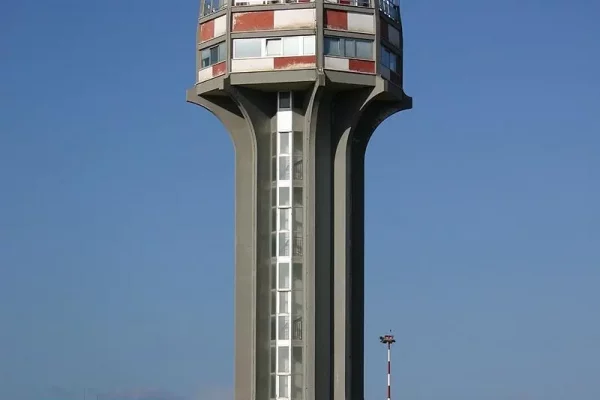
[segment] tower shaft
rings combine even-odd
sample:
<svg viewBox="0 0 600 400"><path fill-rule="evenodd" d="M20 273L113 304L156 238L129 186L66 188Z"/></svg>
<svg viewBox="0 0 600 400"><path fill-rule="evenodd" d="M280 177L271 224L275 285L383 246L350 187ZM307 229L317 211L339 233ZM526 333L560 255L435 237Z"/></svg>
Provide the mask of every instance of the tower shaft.
<svg viewBox="0 0 600 400"><path fill-rule="evenodd" d="M235 147L235 220L235 400L351 400L363 398L364 355L364 164L366 148L373 131L389 115L411 107L411 99L380 78L374 86L354 87L327 85L325 76L319 72L316 82L307 85L281 84L276 91L224 84L217 95L199 95L195 88L188 91L188 101L206 108L222 122L230 133Z"/></svg>

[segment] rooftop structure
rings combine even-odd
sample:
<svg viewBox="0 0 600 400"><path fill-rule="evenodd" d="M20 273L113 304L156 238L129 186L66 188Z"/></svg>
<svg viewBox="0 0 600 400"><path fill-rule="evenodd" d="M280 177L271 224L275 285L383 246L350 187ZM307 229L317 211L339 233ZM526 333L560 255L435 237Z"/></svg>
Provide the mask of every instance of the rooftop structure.
<svg viewBox="0 0 600 400"><path fill-rule="evenodd" d="M282 0L202 0L198 25L196 83L187 93L187 100L212 112L224 125L234 141L236 166L235 301L235 400L351 400L363 398L364 290L364 156L369 139L378 125L388 116L412 107L412 99L403 92L402 65L402 31L398 4L385 0L340 0L336 1Z"/></svg>

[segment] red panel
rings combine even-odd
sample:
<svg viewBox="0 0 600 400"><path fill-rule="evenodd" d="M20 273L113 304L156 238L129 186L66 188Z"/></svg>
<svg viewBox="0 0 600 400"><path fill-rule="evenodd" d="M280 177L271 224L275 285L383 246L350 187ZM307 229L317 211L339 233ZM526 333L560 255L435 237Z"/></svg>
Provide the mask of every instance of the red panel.
<svg viewBox="0 0 600 400"><path fill-rule="evenodd" d="M382 18L380 18L380 37L389 40L388 31L388 23Z"/></svg>
<svg viewBox="0 0 600 400"><path fill-rule="evenodd" d="M352 71L368 73L374 73L375 71L375 62L366 60L349 59L349 70Z"/></svg>
<svg viewBox="0 0 600 400"><path fill-rule="evenodd" d="M342 11L326 9L325 15L326 27L332 29L344 30L348 30L348 20L347 11Z"/></svg>
<svg viewBox="0 0 600 400"><path fill-rule="evenodd" d="M281 57L274 57L274 69L291 69L306 68L315 67L316 63L316 56L313 55L309 56L303 56Z"/></svg>
<svg viewBox="0 0 600 400"><path fill-rule="evenodd" d="M224 61L213 65L212 68L212 73L213 77L214 77L225 74L226 70L226 62Z"/></svg>
<svg viewBox="0 0 600 400"><path fill-rule="evenodd" d="M274 11L261 11L257 12L233 13L233 31L239 32L240 31L249 31L270 30L274 30Z"/></svg>
<svg viewBox="0 0 600 400"><path fill-rule="evenodd" d="M214 38L214 19L200 25L200 38L199 42L203 42L211 39Z"/></svg>

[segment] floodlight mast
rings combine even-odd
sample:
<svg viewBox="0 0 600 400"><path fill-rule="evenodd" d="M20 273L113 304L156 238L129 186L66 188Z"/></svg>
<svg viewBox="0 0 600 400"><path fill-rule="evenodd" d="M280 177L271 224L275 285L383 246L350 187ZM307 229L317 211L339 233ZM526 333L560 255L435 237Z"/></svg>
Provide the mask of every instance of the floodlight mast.
<svg viewBox="0 0 600 400"><path fill-rule="evenodd" d="M380 336L380 342L387 345L387 400L391 400L391 346L396 342L394 336L391 334L387 334L389 335Z"/></svg>

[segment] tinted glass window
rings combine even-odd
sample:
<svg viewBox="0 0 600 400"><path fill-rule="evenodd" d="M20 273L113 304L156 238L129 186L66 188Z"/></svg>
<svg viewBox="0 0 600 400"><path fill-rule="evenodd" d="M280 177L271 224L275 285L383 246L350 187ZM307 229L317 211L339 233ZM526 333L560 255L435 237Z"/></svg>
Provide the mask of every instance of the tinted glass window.
<svg viewBox="0 0 600 400"><path fill-rule="evenodd" d="M243 58L260 57L262 44L261 43L261 39L235 39L233 43L234 45L234 58Z"/></svg>

